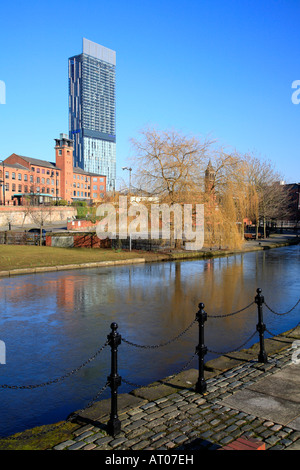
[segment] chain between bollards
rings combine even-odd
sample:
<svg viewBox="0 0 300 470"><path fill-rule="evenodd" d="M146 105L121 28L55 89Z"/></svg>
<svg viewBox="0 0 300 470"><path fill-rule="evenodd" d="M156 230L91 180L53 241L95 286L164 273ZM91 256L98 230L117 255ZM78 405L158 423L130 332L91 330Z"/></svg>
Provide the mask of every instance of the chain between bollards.
<svg viewBox="0 0 300 470"><path fill-rule="evenodd" d="M117 359L118 347L121 343L121 335L117 331L118 326L116 323L112 323L111 326L112 332L107 336L108 340L108 343L111 347L111 373L108 377L108 384L111 389L111 409L110 420L108 421L107 428L108 433L114 437L120 433L121 429L121 423L119 419L118 420L117 395L118 388L121 384L121 378L118 374L118 364Z"/></svg>
<svg viewBox="0 0 300 470"><path fill-rule="evenodd" d="M204 357L207 352L207 348L204 343L204 324L207 319L207 314L204 310L204 304L200 302L199 306L199 310L196 315L196 319L199 325L199 342L196 348L196 352L199 358L199 371L198 380L196 384L195 391L198 393L205 393L207 389L207 385L204 376Z"/></svg>
<svg viewBox="0 0 300 470"><path fill-rule="evenodd" d="M267 354L264 347L264 331L266 330L266 326L263 321L263 311L264 297L262 294L262 289L258 288L257 290L257 294L255 297L255 303L257 304L258 312L258 322L257 327L256 327L259 334L260 345L260 349L258 357L258 361L262 363L267 363L268 361Z"/></svg>

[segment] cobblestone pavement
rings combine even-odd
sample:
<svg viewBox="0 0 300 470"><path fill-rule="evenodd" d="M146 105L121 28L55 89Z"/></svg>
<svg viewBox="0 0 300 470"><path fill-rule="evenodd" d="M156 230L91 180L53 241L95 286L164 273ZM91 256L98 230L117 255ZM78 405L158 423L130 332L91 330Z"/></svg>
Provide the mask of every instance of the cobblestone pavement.
<svg viewBox="0 0 300 470"><path fill-rule="evenodd" d="M134 408L123 413L119 410L119 418L122 424L121 433L114 438L105 432L105 424L109 418L103 419L99 425L90 424L84 425L78 428L71 439L54 446L54 450L153 450L179 450L183 452L202 450L216 450L240 437L252 437L264 442L267 450L300 450L300 427L292 427L262 418L258 415L247 413L222 404L223 400L246 387L291 365L291 348L270 356L267 364L260 364L255 360L247 362L206 380L207 384L207 392L203 395L197 393L192 389L184 389Z"/></svg>

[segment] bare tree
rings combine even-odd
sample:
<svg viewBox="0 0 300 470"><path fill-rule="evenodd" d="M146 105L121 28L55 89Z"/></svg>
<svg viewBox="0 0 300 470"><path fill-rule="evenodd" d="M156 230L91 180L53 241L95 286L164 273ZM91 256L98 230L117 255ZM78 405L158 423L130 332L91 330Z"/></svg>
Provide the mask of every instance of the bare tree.
<svg viewBox="0 0 300 470"><path fill-rule="evenodd" d="M264 237L266 237L266 233L267 221L274 220L288 214L289 198L290 196L288 192L280 182L284 178L275 169L271 162L264 160L252 155L247 155L245 160L247 165L248 193L250 197L248 198L249 204L249 214L254 218L256 225L256 238L258 238L258 228L261 221L263 225Z"/></svg>
<svg viewBox="0 0 300 470"><path fill-rule="evenodd" d="M51 206L38 206L38 207L28 205L30 206L26 206L24 210L25 213L24 220L26 216L28 220L32 220L33 223L37 225L40 230L39 237L39 243L40 247L42 245L43 229L45 223L51 221L51 217L53 212L53 207Z"/></svg>
<svg viewBox="0 0 300 470"><path fill-rule="evenodd" d="M202 142L194 137L190 137L173 130L169 131L158 131L155 129L146 129L141 132L141 139L132 139L135 155L133 159L136 168L134 178L134 183L137 188L141 188L149 194L159 197L161 201L172 203L181 202L186 202L186 198L191 195L199 192L200 186L201 174L203 174L209 151L212 145L212 141L206 140Z"/></svg>

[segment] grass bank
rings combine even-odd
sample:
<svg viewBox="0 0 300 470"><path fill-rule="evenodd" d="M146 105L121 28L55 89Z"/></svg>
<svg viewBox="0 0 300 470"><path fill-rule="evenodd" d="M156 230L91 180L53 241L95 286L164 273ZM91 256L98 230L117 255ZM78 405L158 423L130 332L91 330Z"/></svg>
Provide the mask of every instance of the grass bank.
<svg viewBox="0 0 300 470"><path fill-rule="evenodd" d="M16 269L43 267L50 267L77 264L81 264L97 262L113 261L126 260L140 258L144 258L148 261L165 258L165 256L147 252L128 252L119 250L80 248L61 248L41 246L0 245L0 271L8 271Z"/></svg>
<svg viewBox="0 0 300 470"><path fill-rule="evenodd" d="M295 238L291 239L277 238L268 240L263 243L255 242L245 246L239 250L215 250L211 251L207 249L200 252L184 251L165 252L133 251L106 249L80 248L62 248L41 246L4 245L0 245L0 277L6 275L23 274L19 270L30 272L34 272L34 269L51 268L56 269L69 267L73 269L80 267L93 267L93 263L104 263L109 262L122 263L130 260L138 262L147 262L215 258L253 251L257 251L286 246L293 244L298 244L300 239Z"/></svg>

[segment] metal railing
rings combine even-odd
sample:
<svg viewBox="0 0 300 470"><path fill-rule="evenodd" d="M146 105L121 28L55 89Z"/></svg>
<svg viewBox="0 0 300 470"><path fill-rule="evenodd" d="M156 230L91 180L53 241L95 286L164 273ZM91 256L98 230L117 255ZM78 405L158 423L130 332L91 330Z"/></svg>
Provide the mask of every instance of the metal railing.
<svg viewBox="0 0 300 470"><path fill-rule="evenodd" d="M124 383L138 388L143 386L131 382L121 377L118 373L118 348L122 342L133 347L145 349L155 349L166 346L180 339L198 322L198 343L196 346L195 352L186 364L182 367L180 371L165 379L161 379L151 386L157 386L157 382L166 384L189 366L194 358L198 355L198 377L195 386L196 393L204 394L207 390L207 384L204 377L205 365L204 359L207 352L218 354L227 354L230 352L218 352L208 349L205 343L205 323L210 319L226 318L243 312L252 306L256 304L257 308L258 321L255 331L243 344L238 346L235 351L239 350L258 333L259 335L259 345L258 362L266 364L269 360L265 349L264 338L265 331L274 336L278 336L268 331L264 322L263 315L263 306L265 305L270 312L277 315L286 315L293 311L300 303L300 299L287 312L279 313L273 310L265 301L262 293L262 289L258 288L254 300L249 304L243 308L232 313L221 315L208 315L204 309L205 305L201 303L194 319L181 333L169 340L160 344L150 345L143 345L132 342L121 336L118 331L118 324L114 322L111 325L111 331L107 336L107 340L91 357L76 368L57 378L42 383L29 385L16 385L0 384L0 388L5 389L33 389L54 384L62 381L76 373L92 361L109 345L111 349L110 373L105 384L85 408L69 416L66 421L74 421L79 415L82 412L94 404L109 386L111 390L110 395L111 405L110 416L107 426L107 431L110 435L115 436L119 434L121 430L121 423L118 416L118 388ZM53 426L44 431L34 435L44 434L53 429L57 429L58 426ZM294 328L286 333L292 333L299 325L300 321ZM5 439L21 439L13 436L3 438Z"/></svg>

